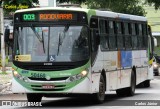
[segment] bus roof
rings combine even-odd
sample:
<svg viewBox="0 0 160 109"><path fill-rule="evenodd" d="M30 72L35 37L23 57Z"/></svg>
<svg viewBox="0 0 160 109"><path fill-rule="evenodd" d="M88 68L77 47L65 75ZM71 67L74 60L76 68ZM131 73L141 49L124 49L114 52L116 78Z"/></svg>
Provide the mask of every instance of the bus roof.
<svg viewBox="0 0 160 109"><path fill-rule="evenodd" d="M112 18L122 19L126 20L130 20L143 21L147 21L147 18L143 16L140 16L128 14L119 13L108 11L102 11L96 10L96 14L97 16L106 17L106 16Z"/></svg>
<svg viewBox="0 0 160 109"><path fill-rule="evenodd" d="M110 11L105 11L90 9L79 8L73 7L75 8L71 7L73 8L59 7L44 7L42 8L33 8L18 10L14 13L19 13L23 12L34 11L49 10L63 10L74 11L85 12L89 14L90 14L90 16L94 15L95 16L108 17L112 18L121 19L128 20L126 19L130 20L143 21L147 21L147 18L143 16L141 16L126 14L118 13Z"/></svg>
<svg viewBox="0 0 160 109"><path fill-rule="evenodd" d="M88 12L89 10L90 9L79 8L75 7L73 8L59 7L45 7L41 8L32 8L26 9L18 10L14 13L24 12L29 11L35 11L48 10L62 10L75 11Z"/></svg>

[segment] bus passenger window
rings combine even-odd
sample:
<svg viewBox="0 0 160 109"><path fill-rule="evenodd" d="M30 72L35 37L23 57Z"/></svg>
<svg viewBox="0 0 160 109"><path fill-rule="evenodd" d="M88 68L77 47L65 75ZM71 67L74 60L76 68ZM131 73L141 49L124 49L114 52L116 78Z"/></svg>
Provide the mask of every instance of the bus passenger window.
<svg viewBox="0 0 160 109"><path fill-rule="evenodd" d="M125 48L130 49L131 49L132 45L131 42L132 44L131 39L131 35L129 33L129 28L130 30L129 26L130 26L128 22L126 22L124 23L124 27L125 41Z"/></svg>
<svg viewBox="0 0 160 109"><path fill-rule="evenodd" d="M142 27L142 31L144 42L144 48L147 48L148 44L148 40L147 31L147 24L143 24Z"/></svg>
<svg viewBox="0 0 160 109"><path fill-rule="evenodd" d="M138 43L139 49L142 49L144 46L143 47L144 43L142 33L142 24L137 24L138 29L137 27L138 39Z"/></svg>
<svg viewBox="0 0 160 109"><path fill-rule="evenodd" d="M97 39L98 30L94 29L92 30L91 31L91 36L92 48L92 52L97 52L98 48Z"/></svg>
<svg viewBox="0 0 160 109"><path fill-rule="evenodd" d="M100 41L101 49L104 50L108 49L108 41L107 28L108 24L106 20L100 20L99 23L99 30L100 34L99 32L100 36Z"/></svg>
<svg viewBox="0 0 160 109"><path fill-rule="evenodd" d="M109 21L109 34L114 34L115 33L114 26L114 22L113 21Z"/></svg>
<svg viewBox="0 0 160 109"><path fill-rule="evenodd" d="M106 32L105 20L101 20L99 21L99 25L100 29L99 27L100 31L99 30L100 34L105 34Z"/></svg>
<svg viewBox="0 0 160 109"><path fill-rule="evenodd" d="M117 22L117 26L116 24L117 28L117 34L122 34L122 26L121 22Z"/></svg>
<svg viewBox="0 0 160 109"><path fill-rule="evenodd" d="M124 23L124 33L125 35L129 35L130 34L129 31L129 23Z"/></svg>
<svg viewBox="0 0 160 109"><path fill-rule="evenodd" d="M136 31L135 23L132 23L131 26L131 33L132 37L131 35L132 39L132 47L133 49L137 49L138 45L138 41Z"/></svg>
<svg viewBox="0 0 160 109"><path fill-rule="evenodd" d="M139 31L139 35L142 35L142 24L139 24L138 27Z"/></svg>
<svg viewBox="0 0 160 109"><path fill-rule="evenodd" d="M115 22L111 21L109 21L109 48L112 49L116 49L116 42L115 29Z"/></svg>
<svg viewBox="0 0 160 109"><path fill-rule="evenodd" d="M123 37L122 33L123 34L122 30L123 26L122 27L122 22L117 22L116 24L117 30L116 28L117 32L116 30L117 36L117 45L118 49L123 49L124 45L124 41Z"/></svg>

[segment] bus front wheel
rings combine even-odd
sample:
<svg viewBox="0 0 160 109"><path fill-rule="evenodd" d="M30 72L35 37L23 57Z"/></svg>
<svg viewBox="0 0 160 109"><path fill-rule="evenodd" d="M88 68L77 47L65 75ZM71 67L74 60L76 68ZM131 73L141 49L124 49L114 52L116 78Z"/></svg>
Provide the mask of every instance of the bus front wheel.
<svg viewBox="0 0 160 109"><path fill-rule="evenodd" d="M42 95L41 94L33 93L27 93L27 98L28 102L41 102L42 98Z"/></svg>
<svg viewBox="0 0 160 109"><path fill-rule="evenodd" d="M100 76L99 87L99 92L93 95L94 96L94 100L98 103L103 103L103 102L105 98L105 84L106 86L105 81L103 75Z"/></svg>

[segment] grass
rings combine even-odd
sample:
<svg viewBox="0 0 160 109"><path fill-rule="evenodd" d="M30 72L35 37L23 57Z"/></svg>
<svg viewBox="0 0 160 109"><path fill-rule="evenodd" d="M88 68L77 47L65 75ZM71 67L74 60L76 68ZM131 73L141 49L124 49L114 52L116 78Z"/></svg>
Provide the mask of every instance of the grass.
<svg viewBox="0 0 160 109"><path fill-rule="evenodd" d="M0 72L0 76L1 74L4 75L2 74L6 75L8 73L6 72Z"/></svg>
<svg viewBox="0 0 160 109"><path fill-rule="evenodd" d="M152 32L160 32L160 10L155 10L154 7L147 6L145 7L144 7L147 13L146 17L147 17L149 25L151 25L152 29Z"/></svg>

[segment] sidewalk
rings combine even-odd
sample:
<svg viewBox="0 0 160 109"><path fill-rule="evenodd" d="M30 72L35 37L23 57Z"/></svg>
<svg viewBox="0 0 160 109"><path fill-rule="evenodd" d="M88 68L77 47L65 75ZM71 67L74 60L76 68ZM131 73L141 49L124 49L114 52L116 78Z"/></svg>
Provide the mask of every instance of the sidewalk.
<svg viewBox="0 0 160 109"><path fill-rule="evenodd" d="M8 73L4 74L0 74L0 95L3 94L11 93L11 89L12 79L12 73Z"/></svg>
<svg viewBox="0 0 160 109"><path fill-rule="evenodd" d="M2 67L0 67L0 96L2 94L6 94L11 93L11 87L12 81L11 83L12 79L12 68L9 64L6 68L6 73L2 73Z"/></svg>

